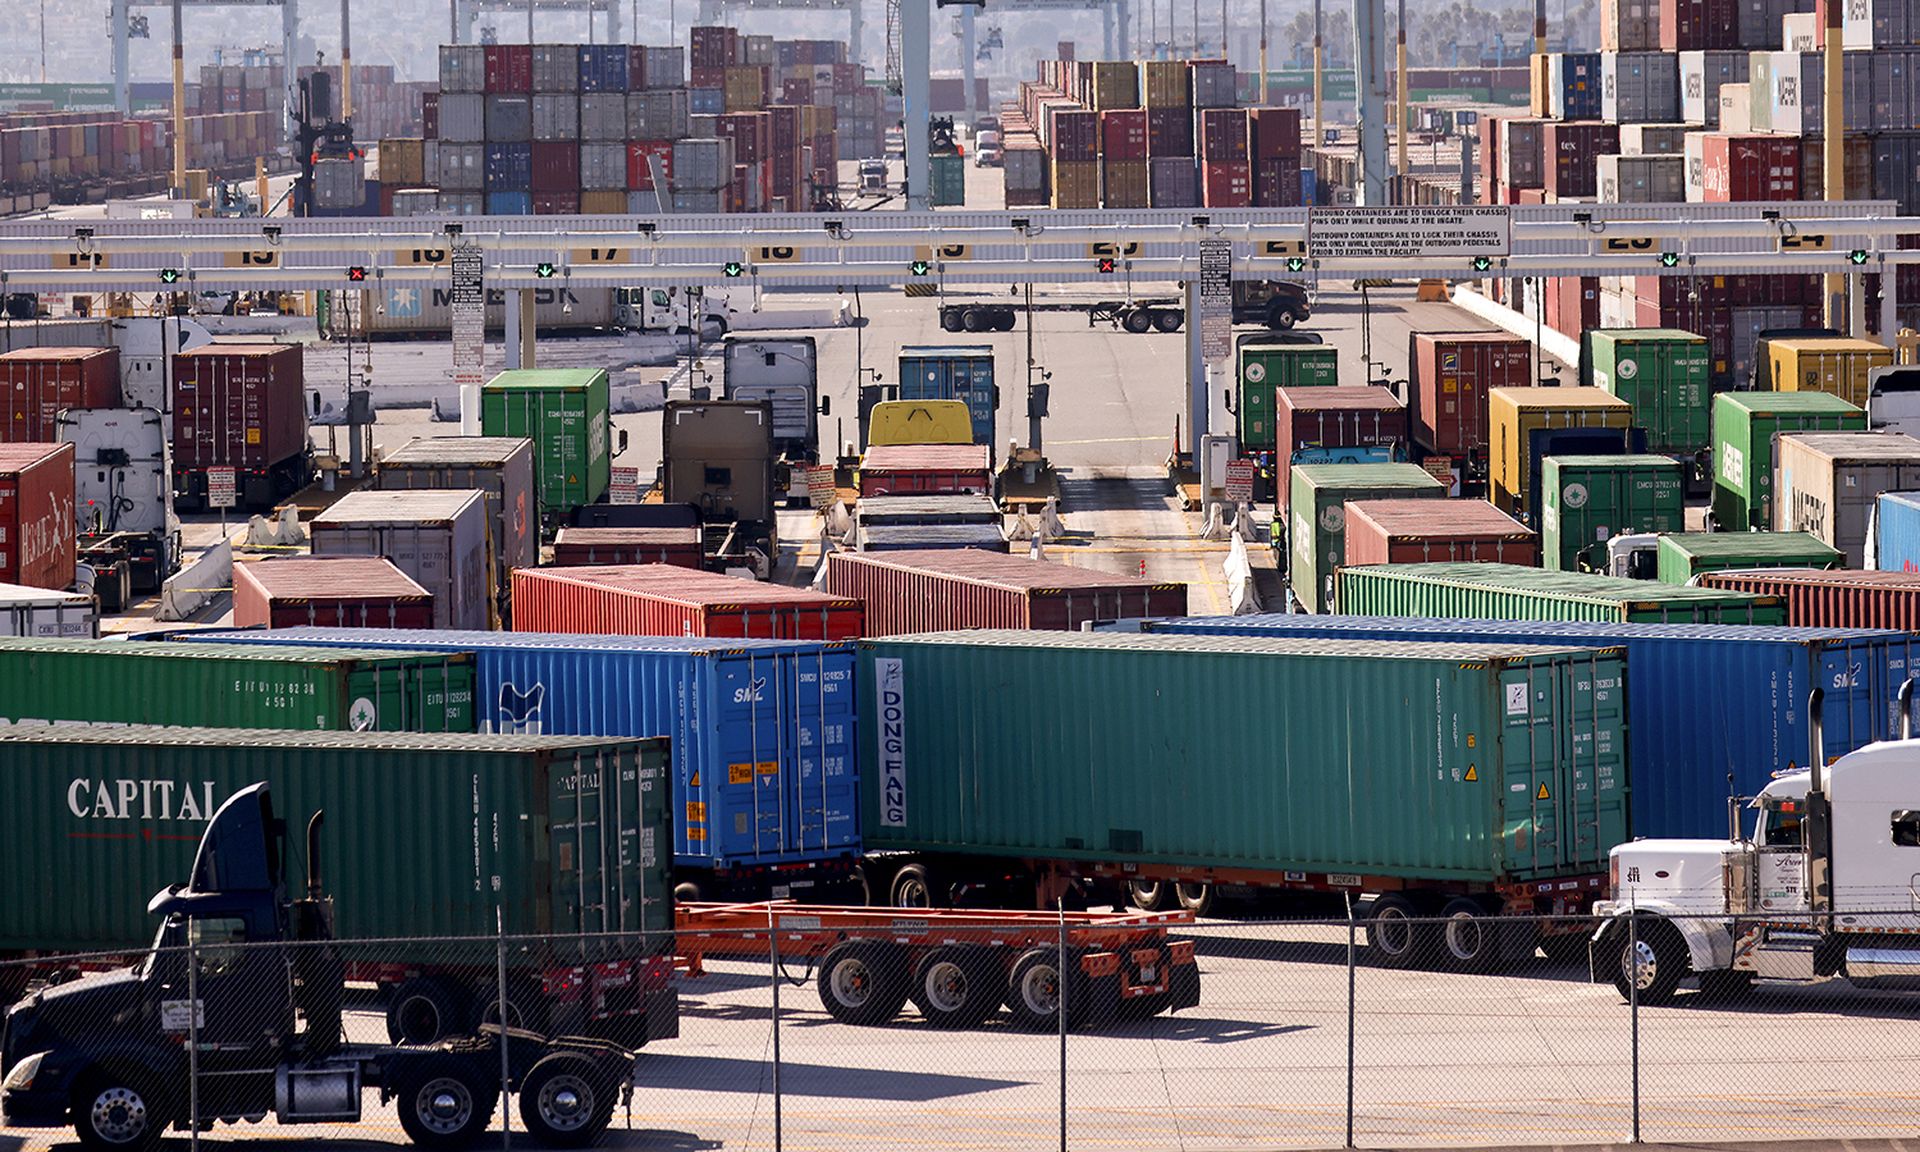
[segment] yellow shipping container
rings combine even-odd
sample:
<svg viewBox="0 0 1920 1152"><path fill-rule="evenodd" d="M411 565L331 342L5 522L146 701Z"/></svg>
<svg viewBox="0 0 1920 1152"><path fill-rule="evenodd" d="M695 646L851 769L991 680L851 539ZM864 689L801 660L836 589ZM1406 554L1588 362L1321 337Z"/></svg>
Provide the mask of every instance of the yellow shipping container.
<svg viewBox="0 0 1920 1152"><path fill-rule="evenodd" d="M1551 117L1550 75L1549 56L1544 53L1535 53L1529 56L1529 114L1533 117Z"/></svg>
<svg viewBox="0 0 1920 1152"><path fill-rule="evenodd" d="M417 138L388 138L380 140L378 160L380 179L386 185L398 188L412 188L437 183L437 176L429 178L425 170L425 140Z"/></svg>
<svg viewBox="0 0 1920 1152"><path fill-rule="evenodd" d="M582 215L620 215L626 213L628 208L628 193L624 191L600 190L587 190L580 193L580 211Z"/></svg>
<svg viewBox="0 0 1920 1152"><path fill-rule="evenodd" d="M724 80L724 110L729 113L758 111L763 109L766 102L766 71L758 66L731 66L726 68Z"/></svg>
<svg viewBox="0 0 1920 1152"><path fill-rule="evenodd" d="M1138 65L1130 61L1101 61L1093 64L1092 107L1097 111L1140 108L1139 75Z"/></svg>
<svg viewBox="0 0 1920 1152"><path fill-rule="evenodd" d="M1191 101L1189 68L1185 60L1149 61L1144 64L1145 80L1145 103L1148 108L1174 107L1187 107Z"/></svg>
<svg viewBox="0 0 1920 1152"><path fill-rule="evenodd" d="M1051 206L1057 209L1090 209L1099 207L1100 181L1100 167L1098 161L1077 161L1055 160L1052 166Z"/></svg>
<svg viewBox="0 0 1920 1152"><path fill-rule="evenodd" d="M1867 407L1870 388L1870 373L1876 368L1892 366L1894 359L1891 349L1868 340L1848 338L1807 338L1769 341L1769 373L1774 389L1779 391L1822 392L1837 396L1861 408Z"/></svg>
<svg viewBox="0 0 1920 1152"><path fill-rule="evenodd" d="M1525 387L1488 389L1490 445L1489 454L1489 485L1492 501L1508 513L1527 510L1526 495L1530 491L1532 462L1528 448L1530 435L1534 430L1561 428L1630 428L1633 423L1632 405L1599 388L1589 387Z"/></svg>

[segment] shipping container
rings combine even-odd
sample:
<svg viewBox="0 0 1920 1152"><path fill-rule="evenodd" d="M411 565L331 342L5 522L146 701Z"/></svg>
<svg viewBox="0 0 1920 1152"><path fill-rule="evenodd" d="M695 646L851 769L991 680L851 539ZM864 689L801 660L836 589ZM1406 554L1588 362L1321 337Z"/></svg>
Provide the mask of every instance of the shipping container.
<svg viewBox="0 0 1920 1152"><path fill-rule="evenodd" d="M1127 618L1186 615L1187 589L1183 583L1156 583L1067 564L972 549L944 549L928 551L884 551L877 554L835 553L828 557L823 592L859 600L866 606L865 635L879 636L982 628L1076 630L1089 623Z"/></svg>
<svg viewBox="0 0 1920 1152"><path fill-rule="evenodd" d="M1663 156L1684 157L1686 135L1690 129L1687 124L1634 124L1620 126L1621 152L1629 156ZM1675 197L1676 202L1685 200L1683 176L1681 193Z"/></svg>
<svg viewBox="0 0 1920 1152"><path fill-rule="evenodd" d="M433 595L435 627L486 628L493 623L495 611L486 501L481 491L469 489L422 489L401 491L361 490L344 496L308 521L313 556L384 556Z"/></svg>
<svg viewBox="0 0 1920 1152"><path fill-rule="evenodd" d="M1749 52L1734 50L1695 50L1680 52L1678 59L1680 78L1680 120L1710 129L1720 128L1720 92L1723 85L1749 83Z"/></svg>
<svg viewBox="0 0 1920 1152"><path fill-rule="evenodd" d="M1874 570L1920 574L1920 495L1912 492L1887 492L1880 494L1877 500L1870 540L1871 550L1867 565Z"/></svg>
<svg viewBox="0 0 1920 1152"><path fill-rule="evenodd" d="M862 496L921 494L991 494L994 490L988 446L982 444L960 445L934 444L930 445L873 445L865 452L858 470L859 491Z"/></svg>
<svg viewBox="0 0 1920 1152"><path fill-rule="evenodd" d="M1786 608L1788 622L1799 627L1842 628L1883 628L1909 632L1920 631L1920 578L1905 572L1847 570L1777 569L1759 572L1737 571L1708 572L1701 577L1702 586L1780 598Z"/></svg>
<svg viewBox="0 0 1920 1152"><path fill-rule="evenodd" d="M1613 124L1633 122L1668 123L1681 119L1680 78L1677 59L1672 52L1648 51L1644 52L1605 52L1601 53L1602 117Z"/></svg>
<svg viewBox="0 0 1920 1152"><path fill-rule="evenodd" d="M1823 689L1823 748L1831 758L1898 734L1895 700L1911 666L1911 640L1888 631L1731 626L1344 616L1262 615L1148 622L1152 632L1289 638L1362 639L1398 642L1534 644L1625 649L1632 837L1726 837L1730 771L1735 795L1757 795L1778 774L1803 767L1808 743L1802 704L1813 687Z"/></svg>
<svg viewBox="0 0 1920 1152"><path fill-rule="evenodd" d="M861 635L863 614L859 601L803 589L663 565L617 566L522 570L513 573L515 630L631 635L731 637L766 639L846 640Z"/></svg>
<svg viewBox="0 0 1920 1152"><path fill-rule="evenodd" d="M0 443L0 582L52 589L66 589L74 583L76 555L75 447L69 443Z"/></svg>
<svg viewBox="0 0 1920 1152"><path fill-rule="evenodd" d="M1603 52L1642 52L1660 48L1660 22L1658 0L1602 0L1600 7L1600 46Z"/></svg>
<svg viewBox="0 0 1920 1152"><path fill-rule="evenodd" d="M1866 407L1870 390L1870 374L1875 369L1893 365L1894 357L1890 347L1869 340L1848 338L1769 339L1766 344L1772 387L1783 392L1821 392L1834 395L1857 407Z"/></svg>
<svg viewBox="0 0 1920 1152"><path fill-rule="evenodd" d="M859 499L853 510L856 525L987 525L999 528L1004 524L1004 514L992 499L983 495L904 495L900 496L872 496Z"/></svg>
<svg viewBox="0 0 1920 1152"><path fill-rule="evenodd" d="M55 638L96 638L99 634L98 609L93 597L80 593L12 584L0 584L0 637Z"/></svg>
<svg viewBox="0 0 1920 1152"><path fill-rule="evenodd" d="M702 529L697 526L563 527L555 534L552 565L562 567L652 564L697 569L703 565Z"/></svg>
<svg viewBox="0 0 1920 1152"><path fill-rule="evenodd" d="M1608 571L1608 542L1618 535L1685 530L1686 470L1680 462L1662 455L1625 454L1549 456L1541 460L1540 519L1544 567L1558 571Z"/></svg>
<svg viewBox="0 0 1920 1152"><path fill-rule="evenodd" d="M12 724L178 724L197 727L380 731L474 732L472 660L462 655L283 648L257 654L199 643L158 644L92 640L0 638L0 717Z"/></svg>
<svg viewBox="0 0 1920 1152"><path fill-rule="evenodd" d="M57 416L65 408L117 408L121 406L121 371L119 350L112 347L37 347L17 349L0 355L0 442L53 442L58 439Z"/></svg>
<svg viewBox="0 0 1920 1152"><path fill-rule="evenodd" d="M1294 597L1304 610L1318 612L1332 611L1333 576L1344 562L1345 506L1350 501L1412 497L1440 499L1446 497L1448 487L1419 466L1389 462L1385 464L1294 464L1289 482L1289 517L1281 527L1288 544L1289 581Z"/></svg>
<svg viewBox="0 0 1920 1152"><path fill-rule="evenodd" d="M353 628L418 629L434 626L434 596L384 556L325 557L289 556L233 565L233 625L245 628L284 628L310 626Z"/></svg>
<svg viewBox="0 0 1920 1152"><path fill-rule="evenodd" d="M1657 578L1668 584L1685 585L1704 572L1772 568L1838 568L1843 561L1839 552L1810 534L1799 532L1721 532L1717 533L1671 533L1660 536L1657 551Z"/></svg>
<svg viewBox="0 0 1920 1152"><path fill-rule="evenodd" d="M1599 53L1552 53L1545 57L1545 107L1533 109L1534 114L1558 120L1598 119L1602 114L1601 61Z"/></svg>
<svg viewBox="0 0 1920 1152"><path fill-rule="evenodd" d="M1738 392L1715 395L1713 402L1713 487L1711 513L1718 527L1726 532L1773 527L1774 444L1778 434L1806 431L1865 431L1869 425L1866 412L1836 396L1820 392Z"/></svg>
<svg viewBox="0 0 1920 1152"><path fill-rule="evenodd" d="M748 880L753 870L805 862L838 862L849 870L862 845L857 821L854 656L851 645L839 642L731 640L719 646L706 639L509 632L424 631L404 633L302 629L285 633L214 632L210 642L247 646L278 643L364 646L461 653L472 660L476 678L478 727L481 732L556 736L667 737L671 749L674 856L682 898L747 896L726 886ZM799 892L814 885L815 877L788 872L772 878Z"/></svg>
<svg viewBox="0 0 1920 1152"><path fill-rule="evenodd" d="M62 877L71 888L65 900L8 900L0 917L0 949L74 951L146 947L154 933L147 900L190 876L204 824L230 795L255 783L269 784L276 813L296 823L324 810L320 841L338 940L633 931L644 926L661 934L659 952L672 951L669 861L653 845L668 834L665 742L585 740L578 738L171 728L55 727L14 728L0 733L0 812L10 813L4 841L31 860L36 874ZM572 818L586 804L619 830L583 828ZM608 895L606 906L573 898L587 882ZM446 963L444 944L437 955L415 958Z"/></svg>
<svg viewBox="0 0 1920 1152"><path fill-rule="evenodd" d="M176 502L206 506L208 469L223 466L235 468L238 502L242 507L262 509L305 484L309 454L302 349L297 345L216 343L174 355L172 369L172 449Z"/></svg>
<svg viewBox="0 0 1920 1152"><path fill-rule="evenodd" d="M1849 568L1863 568L1876 498L1882 492L1920 489L1920 440L1897 432L1798 432L1780 435L1775 442L1775 494L1772 530L1810 533L1842 552Z"/></svg>
<svg viewBox="0 0 1920 1152"><path fill-rule="evenodd" d="M886 720L862 732L862 818L869 851L924 853L927 869L958 880L1024 871L1180 883L1193 890L1215 881L1383 893L1377 912L1433 889L1481 893L1535 882L1560 891L1569 911L1600 891L1607 851L1626 834L1626 719L1617 650L1132 635L987 631L868 640L860 645L860 708ZM1028 714L1065 718L1059 725L981 724L977 717L1003 712L1011 684ZM1284 707L1284 739L1218 721L1221 715L1264 715ZM1353 707L1356 700L1406 702L1388 709Z"/></svg>
<svg viewBox="0 0 1920 1152"><path fill-rule="evenodd" d="M1597 176L1596 199L1602 203L1686 203L1685 158L1680 155L1602 155L1597 158Z"/></svg>
<svg viewBox="0 0 1920 1152"><path fill-rule="evenodd" d="M1009 545L1000 526L980 523L940 524L878 524L857 524L855 532L855 550L862 553L962 549L1006 553Z"/></svg>
<svg viewBox="0 0 1920 1152"><path fill-rule="evenodd" d="M1253 452L1258 467L1273 475L1276 508L1288 508L1292 464L1301 463L1403 462L1407 455L1408 426L1406 409L1388 388L1343 386L1275 390L1274 445L1270 459Z"/></svg>
<svg viewBox="0 0 1920 1152"><path fill-rule="evenodd" d="M975 443L990 448L995 442L995 416L1000 396L994 378L993 347L985 345L927 346L910 345L901 348L898 360L899 400L959 399L967 403L972 422Z"/></svg>
<svg viewBox="0 0 1920 1152"><path fill-rule="evenodd" d="M1534 438L1540 431L1567 428L1625 429L1634 426L1633 406L1598 388L1580 387L1491 388L1487 393L1490 442L1489 492L1495 504L1505 510L1532 513L1530 505L1534 467Z"/></svg>
<svg viewBox="0 0 1920 1152"><path fill-rule="evenodd" d="M454 436L416 438L384 455L379 463L376 479L381 490L440 489L480 489L486 501L498 599L505 602L509 572L514 568L535 566L538 562L539 530L533 441L519 437Z"/></svg>
<svg viewBox="0 0 1920 1152"><path fill-rule="evenodd" d="M1248 343L1238 347L1238 392L1235 410L1242 454L1274 451L1276 444L1276 390L1338 385L1338 350L1330 345Z"/></svg>
<svg viewBox="0 0 1920 1152"><path fill-rule="evenodd" d="M1538 566L1541 542L1535 533L1483 500L1374 499L1348 502L1345 508L1344 565L1441 561L1487 561Z"/></svg>
<svg viewBox="0 0 1920 1152"><path fill-rule="evenodd" d="M1801 199L1801 146L1798 138L1724 132L1689 133L1687 141L1688 200L1699 202L1790 201ZM1724 85L1723 94L1737 86Z"/></svg>
<svg viewBox="0 0 1920 1152"><path fill-rule="evenodd" d="M1348 567L1337 574L1342 614L1463 617L1488 619L1609 621L1645 623L1785 624L1784 608L1776 597L1734 594L1705 588L1677 587L1650 581L1486 563L1432 563Z"/></svg>
<svg viewBox="0 0 1920 1152"><path fill-rule="evenodd" d="M1703 457L1712 442L1710 422L1710 360L1707 340L1692 333L1656 328L1593 330L1586 335L1591 367L1591 384L1632 405L1633 424L1647 430L1647 447L1654 452Z"/></svg>
<svg viewBox="0 0 1920 1152"><path fill-rule="evenodd" d="M609 485L611 428L608 373L595 369L517 369L500 372L482 389L482 432L488 437L523 437L533 442L535 480L542 520L557 523L568 517L575 508L602 500Z"/></svg>
<svg viewBox="0 0 1920 1152"><path fill-rule="evenodd" d="M1542 128L1543 182L1545 189L1558 200L1594 196L1596 192L1599 156L1619 152L1618 125L1609 123L1549 121Z"/></svg>
<svg viewBox="0 0 1920 1152"><path fill-rule="evenodd" d="M1534 383L1533 352L1528 341L1501 332L1417 333L1413 333L1409 367L1412 439L1429 452L1448 456L1472 472L1484 474L1489 441L1487 394L1493 388L1527 387Z"/></svg>

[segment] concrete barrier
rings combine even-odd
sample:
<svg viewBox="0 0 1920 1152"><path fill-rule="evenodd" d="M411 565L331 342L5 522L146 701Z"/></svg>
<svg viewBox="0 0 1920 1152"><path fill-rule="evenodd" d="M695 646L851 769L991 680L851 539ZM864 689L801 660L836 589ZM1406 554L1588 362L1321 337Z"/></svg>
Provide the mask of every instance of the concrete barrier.
<svg viewBox="0 0 1920 1152"><path fill-rule="evenodd" d="M203 554L195 563L177 573L163 584L155 619L164 622L185 622L220 595L230 591L233 573L233 551L230 542L223 540Z"/></svg>

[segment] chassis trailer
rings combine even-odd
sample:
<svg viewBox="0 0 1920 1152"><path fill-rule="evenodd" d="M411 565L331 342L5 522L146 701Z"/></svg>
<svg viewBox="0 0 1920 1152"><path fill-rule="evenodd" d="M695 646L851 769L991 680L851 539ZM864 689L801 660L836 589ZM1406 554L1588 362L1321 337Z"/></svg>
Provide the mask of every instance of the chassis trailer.
<svg viewBox="0 0 1920 1152"><path fill-rule="evenodd" d="M940 325L946 332L1012 332L1022 311L1083 314L1091 328L1103 323L1114 329L1136 334L1178 332L1185 323L1184 299L1173 296L1135 298L1130 295L1124 299L1076 300L1046 299L1009 304L986 298L949 299L943 296L939 305ZM1290 329L1311 316L1311 305L1305 287L1290 282L1234 281L1233 322L1262 324L1273 330Z"/></svg>

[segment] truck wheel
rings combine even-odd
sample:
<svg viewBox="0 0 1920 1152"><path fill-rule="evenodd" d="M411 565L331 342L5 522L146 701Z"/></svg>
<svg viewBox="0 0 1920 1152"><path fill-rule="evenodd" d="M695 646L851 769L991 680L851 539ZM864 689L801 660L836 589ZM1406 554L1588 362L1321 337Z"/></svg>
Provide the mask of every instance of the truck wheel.
<svg viewBox="0 0 1920 1152"><path fill-rule="evenodd" d="M1451 900L1442 908L1441 915L1444 921L1440 929L1441 955L1447 966L1458 971L1480 973L1490 971L1497 966L1500 953L1500 925L1488 920L1488 910L1477 901L1462 896Z"/></svg>
<svg viewBox="0 0 1920 1152"><path fill-rule="evenodd" d="M481 1075L472 1060L445 1056L423 1059L418 1067L403 1073L395 1093L401 1127L415 1144L432 1149L460 1149L470 1146L485 1131L498 1098L498 1085Z"/></svg>
<svg viewBox="0 0 1920 1152"><path fill-rule="evenodd" d="M1121 316L1121 324L1124 330L1133 334L1144 334L1152 330L1153 324L1152 316L1147 310L1135 308L1124 311Z"/></svg>
<svg viewBox="0 0 1920 1152"><path fill-rule="evenodd" d="M588 1145L605 1130L611 1120L616 1098L615 1086L608 1084L594 1061L579 1053L562 1051L549 1054L536 1062L523 1079L519 1091L519 1114L528 1131L539 1142L550 1147L574 1148Z"/></svg>
<svg viewBox="0 0 1920 1152"><path fill-rule="evenodd" d="M1656 1006L1670 1003L1678 984L1690 972L1690 960L1686 946L1677 929L1659 918L1644 915L1637 918L1631 934L1626 923L1620 923L1611 935L1615 987L1623 999L1634 999L1633 984L1637 984L1637 1000L1642 1005Z"/></svg>
<svg viewBox="0 0 1920 1152"><path fill-rule="evenodd" d="M1177 899L1182 908L1197 917L1205 917L1212 913L1215 903L1215 891L1211 884L1203 883L1183 883L1178 884L1175 889Z"/></svg>
<svg viewBox="0 0 1920 1152"><path fill-rule="evenodd" d="M507 1027L541 1033L545 1031L547 1020L546 1006L539 989L530 982L510 978L507 985L505 1023ZM474 995L474 1018L476 1027L501 1024L501 1000L496 983L488 982Z"/></svg>
<svg viewBox="0 0 1920 1152"><path fill-rule="evenodd" d="M1182 327L1184 318L1183 313L1172 310L1156 310L1152 316L1153 325L1159 332L1171 334L1179 331Z"/></svg>
<svg viewBox="0 0 1920 1152"><path fill-rule="evenodd" d="M979 1025L998 1008L1006 994L1005 976L994 956L982 949L958 946L941 946L928 951L915 966L910 997L928 1023L936 1028L965 1028Z"/></svg>
<svg viewBox="0 0 1920 1152"><path fill-rule="evenodd" d="M1131 881L1128 885L1128 897L1135 907L1146 912L1160 912L1170 904L1169 886L1165 882L1155 881Z"/></svg>
<svg viewBox="0 0 1920 1152"><path fill-rule="evenodd" d="M971 333L979 333L988 330L991 325L990 315L984 310L977 308L967 308L962 315L962 323L965 331Z"/></svg>
<svg viewBox="0 0 1920 1152"><path fill-rule="evenodd" d="M153 1086L142 1076L102 1073L86 1077L74 1098L73 1115L76 1132L82 1147L127 1152L155 1148L171 1121L167 1107Z"/></svg>
<svg viewBox="0 0 1920 1152"><path fill-rule="evenodd" d="M1366 928L1368 945L1375 963L1389 968L1410 968L1430 958L1430 952L1427 946L1431 934L1430 926L1418 923L1419 912L1411 900L1398 894L1386 894L1375 899L1370 910Z"/></svg>
<svg viewBox="0 0 1920 1152"><path fill-rule="evenodd" d="M1296 326L1298 319L1294 311L1290 308L1275 308L1269 315L1267 326L1270 330L1290 330Z"/></svg>
<svg viewBox="0 0 1920 1152"><path fill-rule="evenodd" d="M1006 1001L1015 1025L1025 1031L1042 1032L1057 1030L1059 1023L1062 982L1058 949L1046 947L1035 947L1022 954L1013 966ZM1067 987L1067 1025L1071 1029L1084 1020L1089 1006L1088 980L1076 978ZM1077 966L1072 971L1077 976Z"/></svg>
<svg viewBox="0 0 1920 1152"><path fill-rule="evenodd" d="M963 322L960 309L944 308L940 312L940 324L942 329L947 332L956 333L963 331Z"/></svg>
<svg viewBox="0 0 1920 1152"><path fill-rule="evenodd" d="M387 1007L387 1030L391 1043L406 1045L424 1045L433 1043L458 1030L461 1022L467 1018L454 991L444 981L431 977L414 977L404 981L395 989Z"/></svg>
<svg viewBox="0 0 1920 1152"><path fill-rule="evenodd" d="M869 1026L884 1024L896 1016L907 999L908 987L903 956L891 946L859 941L850 941L836 946L823 958L816 979L822 1005L829 1014L842 1023Z"/></svg>
<svg viewBox="0 0 1920 1152"><path fill-rule="evenodd" d="M931 908L945 906L936 896L937 888L926 865L910 864L899 868L891 882L889 903L894 907L909 908Z"/></svg>
<svg viewBox="0 0 1920 1152"><path fill-rule="evenodd" d="M1015 329L1019 315L1014 309L1001 309L996 314L995 330L1002 332L1011 332Z"/></svg>
<svg viewBox="0 0 1920 1152"><path fill-rule="evenodd" d="M682 881L675 885L674 898L676 904L701 902L705 899L700 883L693 881Z"/></svg>

